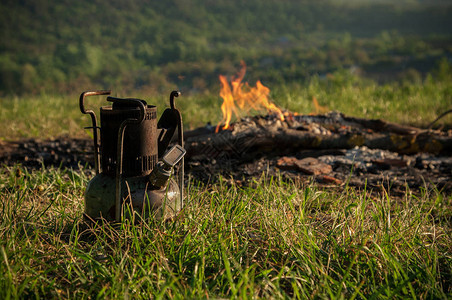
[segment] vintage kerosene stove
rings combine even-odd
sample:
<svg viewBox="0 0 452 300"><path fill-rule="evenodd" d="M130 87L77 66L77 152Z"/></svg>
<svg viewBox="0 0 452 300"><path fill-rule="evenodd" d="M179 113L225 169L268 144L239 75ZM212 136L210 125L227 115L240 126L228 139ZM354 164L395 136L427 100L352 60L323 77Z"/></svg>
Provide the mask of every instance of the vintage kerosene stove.
<svg viewBox="0 0 452 300"><path fill-rule="evenodd" d="M130 98L119 98L108 96L107 100L112 102L112 106L104 106L100 108L100 127L98 127L95 111L85 109L85 97L96 95L110 95L110 91L88 91L81 94L79 102L81 113L91 115L93 133L94 151L94 157L96 176L89 181L85 194L85 216L93 220L104 219L118 222L125 218L130 218L135 214L140 216L144 219L151 217L161 219L166 219L175 216L181 209L183 205L183 182L184 156L186 152L183 147L183 127L182 118L179 110L175 108L174 99L181 94L174 90L170 95L170 107L164 111L161 117L157 123L157 106L149 105L143 100ZM168 149L172 139L177 130L177 144ZM100 131L100 143L97 135Z"/></svg>

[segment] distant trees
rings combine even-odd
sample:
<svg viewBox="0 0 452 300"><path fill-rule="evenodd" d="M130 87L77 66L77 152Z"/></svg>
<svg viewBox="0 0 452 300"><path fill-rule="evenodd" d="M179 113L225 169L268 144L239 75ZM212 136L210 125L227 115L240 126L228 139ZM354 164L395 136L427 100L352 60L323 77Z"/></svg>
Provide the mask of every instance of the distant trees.
<svg viewBox="0 0 452 300"><path fill-rule="evenodd" d="M443 28L452 28L451 5L433 6L417 5L398 7L392 4L344 5L335 0L311 1L287 0L283 1L269 0L174 0L164 1L134 0L124 1L100 0L60 1L50 4L45 0L22 1L5 0L0 5L0 94L10 93L69 92L78 85L106 88L114 86L124 89L137 89L159 90L155 85L198 90L218 86L217 74L234 72L240 60L245 60L252 71L250 80L259 79L281 83L302 80L316 74L325 74L338 69L358 66L368 74L381 72L381 68L390 67L391 72L413 70L408 78L418 71L420 76L431 69L443 57L451 55L452 36ZM413 35L413 29L419 29L418 35Z"/></svg>

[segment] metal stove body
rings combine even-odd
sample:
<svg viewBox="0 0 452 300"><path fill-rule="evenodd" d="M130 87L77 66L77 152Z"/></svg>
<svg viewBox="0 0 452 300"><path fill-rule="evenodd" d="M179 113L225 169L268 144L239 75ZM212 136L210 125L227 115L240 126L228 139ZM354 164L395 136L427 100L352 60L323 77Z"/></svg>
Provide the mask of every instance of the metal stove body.
<svg viewBox="0 0 452 300"><path fill-rule="evenodd" d="M85 216L89 219L97 220L102 218L111 221L120 221L124 218L132 218L135 214L144 219L151 217L162 219L167 219L176 215L183 206L183 172L185 151L183 147L183 129L182 118L179 110L175 108L174 98L180 96L179 92L173 91L170 96L170 108L164 111L157 123L157 106L149 105L143 100L131 98L119 98L108 96L106 100L113 102L111 106L100 107L100 127L98 127L96 115L93 110L85 109L85 100L87 96L102 95L110 95L110 91L93 91L82 93L79 100L81 112L91 116L93 136L94 156L96 175L89 181L85 194ZM178 143L169 149L169 145L176 131L178 135Z"/></svg>

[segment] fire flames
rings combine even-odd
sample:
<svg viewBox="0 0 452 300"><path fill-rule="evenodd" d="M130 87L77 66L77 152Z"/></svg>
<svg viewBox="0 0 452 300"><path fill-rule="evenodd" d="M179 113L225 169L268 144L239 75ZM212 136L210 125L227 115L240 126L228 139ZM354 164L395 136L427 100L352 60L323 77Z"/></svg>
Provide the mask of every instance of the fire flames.
<svg viewBox="0 0 452 300"><path fill-rule="evenodd" d="M241 83L246 73L246 65L242 60L241 64L241 68L236 77L232 79L230 84L225 76L221 75L219 77L222 87L220 91L220 97L224 100L221 109L223 114L223 118L216 128L217 133L222 123L223 124L222 129L225 130L229 128L233 113L238 118L240 112L248 113L252 110L259 111L266 109L268 113L276 114L281 120L284 120L284 113L276 105L269 100L270 89L264 86L261 81L257 81L255 87L251 87L248 83Z"/></svg>

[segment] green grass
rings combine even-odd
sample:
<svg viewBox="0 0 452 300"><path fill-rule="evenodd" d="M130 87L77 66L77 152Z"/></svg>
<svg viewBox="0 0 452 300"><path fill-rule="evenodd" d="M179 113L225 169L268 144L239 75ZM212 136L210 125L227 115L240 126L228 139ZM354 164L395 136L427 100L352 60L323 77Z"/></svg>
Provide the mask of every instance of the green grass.
<svg viewBox="0 0 452 300"><path fill-rule="evenodd" d="M342 112L347 115L368 118L380 118L394 122L419 126L426 126L443 112L452 108L452 86L451 73L448 68L441 76L430 77L416 82L390 83L382 85L350 74L344 70L329 75L324 79L314 77L309 82L274 87L269 83L265 83L272 91L270 95L272 99L279 107L303 114L317 113L311 99L316 98L321 106L326 107L326 111L334 110ZM25 97L0 97L0 139L9 140L32 137L50 138L58 135L81 136L88 134L82 128L91 125L89 116L81 114L78 104L79 94L70 96L50 96L46 95ZM222 100L218 95L218 91L213 91L209 94L183 94L176 101L182 113L186 130L206 125L209 121L214 125L221 120L221 107ZM157 105L160 114L169 104L168 95L123 95L113 90L114 96L125 97L133 97L145 99L149 104ZM87 97L87 106L93 108L98 113L100 106L108 104L103 97ZM452 115L448 115L435 126L452 126Z"/></svg>
<svg viewBox="0 0 452 300"><path fill-rule="evenodd" d="M136 224L126 221L119 225L105 224L90 227L82 222L83 193L92 170L74 171L70 170L44 169L30 172L16 166L3 168L0 177L0 298L135 298L282 298L286 297L309 298L447 298L452 296L452 227L452 197L435 190L424 190L419 196L407 191L404 199L392 198L390 190L378 194L346 188L340 192L320 189L313 185L304 186L263 175L242 187L231 185L223 177L216 185L207 187L191 182L187 189L190 196L181 218L167 222L150 221Z"/></svg>
<svg viewBox="0 0 452 300"><path fill-rule="evenodd" d="M452 195L433 189L414 193L408 189L403 198L391 196L391 190L376 191L356 190L347 186L341 190L323 190L313 184L305 185L263 175L244 186L238 186L221 177L216 185L204 186L190 180L187 190L190 198L180 219L166 222L149 221L144 223L125 221L119 225L109 224L88 225L83 222L83 193L94 172L89 169L73 170L45 169L29 171L17 165L12 167L3 166L0 170L0 298L202 298L379 298L452 298ZM312 96L329 109L360 117L381 118L395 122L425 126L442 112L451 108L452 83L449 71L419 81L379 85L341 70L324 78L313 78L307 83L272 87L271 97L280 107L304 114L315 112ZM89 117L81 114L78 107L78 95L64 97L43 95L35 97L0 98L0 139L7 140L30 137L49 138L62 135L73 137L88 135L82 128L90 125ZM215 91L211 94L184 95L176 100L180 109L187 129L221 121L220 109L221 100ZM138 97L157 105L161 114L168 103L168 95L159 96L114 94L120 97ZM103 97L89 97L88 106L95 108L106 104ZM438 123L450 127L452 119L450 115Z"/></svg>

